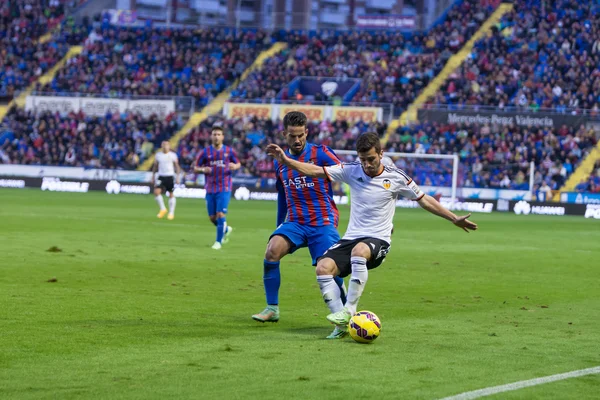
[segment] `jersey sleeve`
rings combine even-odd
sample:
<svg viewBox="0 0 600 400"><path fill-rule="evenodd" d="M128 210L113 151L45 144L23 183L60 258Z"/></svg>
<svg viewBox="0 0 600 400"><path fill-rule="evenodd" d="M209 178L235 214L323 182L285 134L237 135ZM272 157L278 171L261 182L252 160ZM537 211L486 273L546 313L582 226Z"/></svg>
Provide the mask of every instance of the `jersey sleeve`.
<svg viewBox="0 0 600 400"><path fill-rule="evenodd" d="M334 165L330 166L323 166L323 169L326 175L328 180L332 182L344 182L348 183L349 169L348 164L344 163Z"/></svg>
<svg viewBox="0 0 600 400"><path fill-rule="evenodd" d="M238 164L239 162L239 160L234 150L230 148L230 162L235 163L233 164Z"/></svg>
<svg viewBox="0 0 600 400"><path fill-rule="evenodd" d="M278 162L274 159L274 167L276 174L276 187L278 195L277 196L277 221L276 219L277 226L281 225L285 220L287 216L287 202L285 194L285 189L283 184L280 178L278 170L279 168Z"/></svg>
<svg viewBox="0 0 600 400"><path fill-rule="evenodd" d="M199 167L203 166L206 162L206 154L205 150L202 150L198 155L195 162L195 166Z"/></svg>
<svg viewBox="0 0 600 400"><path fill-rule="evenodd" d="M395 171L397 174L397 189L396 194L411 200L418 201L422 199L425 194L413 180L401 170L396 169Z"/></svg>
<svg viewBox="0 0 600 400"><path fill-rule="evenodd" d="M327 146L322 145L319 149L318 156L317 158L320 166L331 166L341 164L341 162L335 153Z"/></svg>
<svg viewBox="0 0 600 400"><path fill-rule="evenodd" d="M287 203L285 194L285 190L283 184L279 178L277 178L276 182L277 194L278 192L277 201L277 226L281 225L285 221L287 214Z"/></svg>

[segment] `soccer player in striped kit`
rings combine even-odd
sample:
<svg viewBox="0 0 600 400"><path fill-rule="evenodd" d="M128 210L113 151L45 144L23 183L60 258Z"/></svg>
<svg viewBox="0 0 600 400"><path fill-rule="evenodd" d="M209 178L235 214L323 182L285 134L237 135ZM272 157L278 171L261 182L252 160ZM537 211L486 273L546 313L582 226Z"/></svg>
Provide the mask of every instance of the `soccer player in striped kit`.
<svg viewBox="0 0 600 400"><path fill-rule="evenodd" d="M222 127L213 125L211 135L212 145L205 148L198 156L194 165L194 171L202 173L206 175L206 181L205 185L206 193L206 201L209 218L216 227L216 240L211 249L218 250L222 248L222 244L227 242L232 231L231 227L226 224L226 216L229 202L231 196L232 184L231 176L232 172L239 169L241 165L235 153L232 148L223 144L224 138L224 133Z"/></svg>
<svg viewBox="0 0 600 400"><path fill-rule="evenodd" d="M265 254L263 274L263 280L266 294L267 306L263 311L251 317L258 322L277 322L279 318L280 261L285 255L290 254L302 247L308 247L312 260L312 265L316 267L316 261L328 248L339 240L339 235L336 229L339 221L339 214L333 199L332 184L324 179L310 178L276 162L275 169L277 174L278 204L277 228L270 237ZM284 134L289 150L285 153L292 159L324 167L340 164L339 160L329 147L307 143L307 117L301 112L294 111L285 115L283 122L284 126ZM336 327L328 338L335 339L345 336L347 330ZM336 283L340 289L341 295L345 301L345 290L343 279L337 278Z"/></svg>

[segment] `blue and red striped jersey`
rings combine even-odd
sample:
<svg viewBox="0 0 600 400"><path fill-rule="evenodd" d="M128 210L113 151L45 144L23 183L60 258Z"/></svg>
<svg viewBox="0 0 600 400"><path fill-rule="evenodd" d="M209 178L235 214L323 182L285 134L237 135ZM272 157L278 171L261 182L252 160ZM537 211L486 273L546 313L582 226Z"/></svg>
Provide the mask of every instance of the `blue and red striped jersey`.
<svg viewBox="0 0 600 400"><path fill-rule="evenodd" d="M328 180L308 177L275 162L275 169L279 180L284 190L287 207L287 221L296 222L302 225L317 226L331 225L338 226L339 218L339 213L333 199L333 190L331 184ZM298 155L293 155L287 149L286 153L288 157L301 162L311 163L320 166L330 166L342 163L328 146L306 143L305 149Z"/></svg>
<svg viewBox="0 0 600 400"><path fill-rule="evenodd" d="M231 192L232 188L232 183L231 176L232 172L229 168L229 163L239 163L238 159L235 153L231 147L223 145L221 149L217 149L211 145L200 152L194 164L198 167L209 167L213 170L209 173L205 174L206 178L205 188L207 193Z"/></svg>

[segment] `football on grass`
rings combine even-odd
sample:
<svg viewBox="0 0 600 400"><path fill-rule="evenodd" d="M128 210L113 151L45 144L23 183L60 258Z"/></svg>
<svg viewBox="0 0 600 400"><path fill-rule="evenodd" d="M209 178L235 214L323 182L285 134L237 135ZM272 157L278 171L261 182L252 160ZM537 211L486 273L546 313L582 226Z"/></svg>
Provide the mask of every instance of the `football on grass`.
<svg viewBox="0 0 600 400"><path fill-rule="evenodd" d="M356 342L363 343L371 343L380 335L381 327L381 323L377 315L369 311L359 311L349 320L349 331L350 335Z"/></svg>

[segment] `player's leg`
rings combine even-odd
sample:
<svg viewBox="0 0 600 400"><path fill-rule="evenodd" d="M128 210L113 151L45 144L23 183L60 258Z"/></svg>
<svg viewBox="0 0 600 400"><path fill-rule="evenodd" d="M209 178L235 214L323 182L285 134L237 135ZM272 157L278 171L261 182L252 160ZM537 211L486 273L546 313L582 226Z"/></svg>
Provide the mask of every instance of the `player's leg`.
<svg viewBox="0 0 600 400"><path fill-rule="evenodd" d="M168 219L171 220L175 219L174 218L174 214L176 205L176 199L174 193L175 187L174 189L174 184L173 179L171 179L170 186L168 190L169 194L169 202L168 200L169 208Z"/></svg>
<svg viewBox="0 0 600 400"><path fill-rule="evenodd" d="M162 218L167 214L167 210L165 206L164 200L162 196L162 188L159 186L155 186L154 191L155 200L157 203L159 207L159 212L157 216L158 218Z"/></svg>
<svg viewBox="0 0 600 400"><path fill-rule="evenodd" d="M339 234L334 226L328 225L329 226L315 227L310 228L310 234L308 238L308 246L313 262L313 266L317 266L317 260L332 246L340 240ZM339 276L334 276L334 280L340 289L342 303L345 304L346 300L346 293L347 293L343 278Z"/></svg>
<svg viewBox="0 0 600 400"><path fill-rule="evenodd" d="M357 308L358 302L364 290L368 277L367 261L371 259L372 255L371 247L363 242L359 242L353 247L351 254L351 276L348 287L348 295L346 307L352 316L357 312Z"/></svg>
<svg viewBox="0 0 600 400"><path fill-rule="evenodd" d="M226 218L228 211L228 207L230 200L231 196L231 192L222 192L220 201L217 211L220 211L223 215L224 220L223 227L223 238L222 243L228 243L231 234L234 229L228 225Z"/></svg>
<svg viewBox="0 0 600 400"><path fill-rule="evenodd" d="M216 198L216 212L217 220L216 243L222 244L224 235L225 234L226 220L225 216L227 209L229 198L229 192L221 192L215 194Z"/></svg>
<svg viewBox="0 0 600 400"><path fill-rule="evenodd" d="M285 255L293 253L297 249L306 245L306 234L305 230L301 225L294 223L286 222L279 226L271 236L268 243L263 264L263 281L267 303L267 307L261 313L253 315L252 318L260 322L275 322L279 320L279 289L281 280L280 269L280 261Z"/></svg>
<svg viewBox="0 0 600 400"><path fill-rule="evenodd" d="M325 257L319 259L316 270L317 276L317 281L324 301L332 315L338 313L343 310L344 306L341 296L342 292L339 286L334 278L339 277L340 271L334 259L325 256ZM347 335L347 324L336 325L333 331L326 339L341 339Z"/></svg>
<svg viewBox="0 0 600 400"><path fill-rule="evenodd" d="M217 202L216 193L206 193L206 199L207 211L209 218L218 230L217 221ZM221 243L216 241L211 248L217 250L221 248Z"/></svg>
<svg viewBox="0 0 600 400"><path fill-rule="evenodd" d="M280 261L290 250L292 245L287 239L282 236L276 235L271 237L267 246L263 263L263 281L267 305L265 309L261 312L252 316L253 319L260 322L277 322L279 319L279 290L281 281L280 268Z"/></svg>
<svg viewBox="0 0 600 400"><path fill-rule="evenodd" d="M326 256L333 258L336 262L340 271L340 276L346 276L350 271L351 277L348 287L347 301L342 310L327 316L329 321L339 326L346 326L352 316L356 311L356 307L365 285L368 278L367 262L371 257L371 249L368 244L359 239L352 241L347 241L338 247L328 250Z"/></svg>

